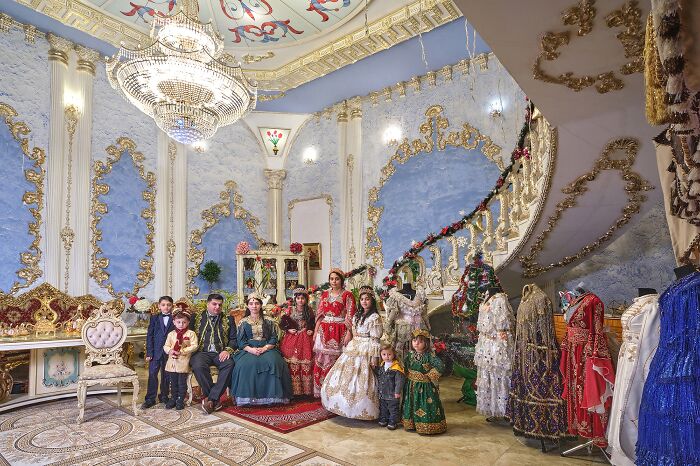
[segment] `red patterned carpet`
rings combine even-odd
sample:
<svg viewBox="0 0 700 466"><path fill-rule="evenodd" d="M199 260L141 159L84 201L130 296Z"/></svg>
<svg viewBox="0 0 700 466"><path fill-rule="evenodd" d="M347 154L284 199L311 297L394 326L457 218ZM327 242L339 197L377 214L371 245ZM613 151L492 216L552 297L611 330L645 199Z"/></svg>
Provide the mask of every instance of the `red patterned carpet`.
<svg viewBox="0 0 700 466"><path fill-rule="evenodd" d="M308 426L331 418L337 416L323 408L319 399L302 399L297 401L293 401L288 405L268 407L242 407L232 406L224 408L223 411L234 416L242 418L280 433L288 433Z"/></svg>

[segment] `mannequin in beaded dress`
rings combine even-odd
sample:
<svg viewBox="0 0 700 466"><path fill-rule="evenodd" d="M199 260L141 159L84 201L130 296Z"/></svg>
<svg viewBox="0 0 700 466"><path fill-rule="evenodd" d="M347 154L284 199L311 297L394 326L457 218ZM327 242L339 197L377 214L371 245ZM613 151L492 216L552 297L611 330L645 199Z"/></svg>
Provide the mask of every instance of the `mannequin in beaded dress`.
<svg viewBox="0 0 700 466"><path fill-rule="evenodd" d="M512 331L514 315L506 294L497 290L501 288L489 288L490 295L480 307L477 328L479 335L475 350L474 360L477 367L477 403L476 408L478 412L486 416L505 417L510 381L513 347Z"/></svg>
<svg viewBox="0 0 700 466"><path fill-rule="evenodd" d="M411 348L412 331L421 329L430 331L430 326L427 314L427 309L425 291L422 285L417 285L414 298L405 295L400 291L394 288L389 291L389 297L385 300L386 320L384 327L384 332L389 342L394 345L396 352L397 359L402 360L407 355Z"/></svg>

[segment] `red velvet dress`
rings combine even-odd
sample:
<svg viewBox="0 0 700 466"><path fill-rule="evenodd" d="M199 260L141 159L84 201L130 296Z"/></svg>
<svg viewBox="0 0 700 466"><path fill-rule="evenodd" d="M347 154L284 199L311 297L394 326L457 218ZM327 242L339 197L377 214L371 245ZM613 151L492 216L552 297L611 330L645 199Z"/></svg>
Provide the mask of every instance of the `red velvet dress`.
<svg viewBox="0 0 700 466"><path fill-rule="evenodd" d="M597 446L607 447L606 433L609 415L612 402L612 390L615 380L614 370L609 353L606 334L603 329L604 317L604 305L598 297L591 293L586 293L573 302L568 313L570 317L567 324L567 332L562 342L562 355L560 363L560 370L563 376L563 397L567 402L568 433L593 440Z"/></svg>
<svg viewBox="0 0 700 466"><path fill-rule="evenodd" d="M282 354L289 366L292 382L293 393L295 396L304 395L313 395L313 335L308 334L307 330L313 331L314 321L306 322L302 316L302 312L294 308L289 315L283 315L280 322L280 326L285 332L280 348ZM297 331L294 333L289 332L292 329Z"/></svg>
<svg viewBox="0 0 700 466"><path fill-rule="evenodd" d="M316 319L321 323L316 335L313 349L315 358L313 371L314 385L314 396L319 397L322 384L327 374L342 352L344 339L346 334L352 326L352 320L356 309L355 298L351 292L345 290L337 297L331 297L329 290L322 292L317 311Z"/></svg>

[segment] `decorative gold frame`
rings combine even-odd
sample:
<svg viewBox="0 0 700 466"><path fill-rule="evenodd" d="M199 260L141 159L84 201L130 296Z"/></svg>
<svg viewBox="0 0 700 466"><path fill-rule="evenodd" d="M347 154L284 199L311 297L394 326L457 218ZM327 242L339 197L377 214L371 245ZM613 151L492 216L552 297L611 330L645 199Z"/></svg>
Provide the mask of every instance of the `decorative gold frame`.
<svg viewBox="0 0 700 466"><path fill-rule="evenodd" d="M321 243L303 243L303 248L304 252L308 252L309 262L309 270L323 270L323 264L322 247ZM311 255L310 251L314 248L317 252L318 260L318 266L312 265L311 259Z"/></svg>
<svg viewBox="0 0 700 466"><path fill-rule="evenodd" d="M592 170L578 177L561 190L567 196L556 205L554 213L548 218L546 228L539 234L530 248L528 254L519 258L523 271L523 277L530 278L537 276L555 267L561 267L573 262L579 260L597 249L603 244L609 241L615 232L627 223L639 210L647 195L641 193L655 188L640 175L632 170L639 148L639 140L625 137L612 140L606 144L601 155L595 162ZM622 216L614 222L606 232L574 254L564 257L559 261L544 265L538 263L537 259L544 247L544 243L561 219L563 212L576 206L578 198L588 191L588 183L594 181L603 170L619 170L625 183L624 189L627 194L627 201L622 210ZM622 159L610 159L611 154L617 151L623 151L626 156Z"/></svg>
<svg viewBox="0 0 700 466"><path fill-rule="evenodd" d="M235 219L242 219L246 227L260 245L266 242L256 231L261 221L242 206L244 197L236 191L237 185L234 181L229 180L224 183L225 188L219 195L221 201L202 211L201 216L203 223L203 227L191 231L187 259L193 265L187 269L187 283L186 298L190 299L194 296L199 294L199 288L193 283L199 273L199 269L204 259L206 249L200 247L204 234L217 224L224 217L228 217L233 213ZM233 211L230 209L233 202Z"/></svg>
<svg viewBox="0 0 700 466"><path fill-rule="evenodd" d="M423 134L423 138L417 138L410 142L406 137L381 170L381 175L378 185L370 189L368 193L368 205L367 216L369 224L366 230L365 248L367 260L376 266L382 267L384 260L382 249L382 242L378 235L378 228L384 208L376 206L381 188L389 181L396 171L395 163L400 165L404 164L413 157L421 153L431 154L435 151L444 151L447 146L462 147L468 150L474 149L482 142L481 152L502 171L504 170L503 160L499 156L501 152L501 147L495 144L489 137L484 135L476 128L467 123L463 123L460 130L446 133L450 126L449 120L442 115L443 107L439 105L432 105L425 112L426 120L419 125L419 132ZM432 142L435 134L437 146Z"/></svg>
<svg viewBox="0 0 700 466"><path fill-rule="evenodd" d="M323 76L355 62L452 21L463 16L452 0L416 0L370 23L365 27L364 25L329 43L325 42L319 47L274 70L259 70L249 69L243 70L248 78L258 82L259 90L286 91ZM120 21L82 0L16 0L21 4L78 29L117 47L123 42L127 45L134 47L150 40L146 34Z"/></svg>
<svg viewBox="0 0 700 466"><path fill-rule="evenodd" d="M332 232L333 220L332 220L334 209L334 204L332 195L325 193L316 196L305 198L296 198L289 201L287 208L287 215L289 223L289 237L291 242L292 234L291 212L298 203L319 199L324 199L329 207L329 239L328 254L332 254L333 236Z"/></svg>
<svg viewBox="0 0 700 466"><path fill-rule="evenodd" d="M143 154L136 150L136 142L126 137L119 137L115 145L110 145L106 150L109 156L106 161L95 161L93 165L94 174L91 184L92 198L90 212L91 243L92 247L90 276L101 286L107 290L113 298L121 298L131 295L135 295L154 278L153 267L155 207L156 178L154 173L146 171L143 164L145 158ZM128 153L141 178L147 184L147 190L142 192L142 197L149 205L141 213L141 217L145 219L148 232L145 238L148 249L145 255L139 262L141 271L137 275L137 280L129 292L116 292L109 281L109 273L105 270L109 265L109 257L97 257L102 251L98 244L102 239L102 232L98 224L108 211L108 206L100 201L99 196L109 193L109 185L101 183L105 176L111 172L113 166L120 161L124 150Z"/></svg>
<svg viewBox="0 0 700 466"><path fill-rule="evenodd" d="M23 153L32 163L31 167L23 172L26 180L34 185L35 191L25 191L22 198L25 205L35 204L35 207L29 209L35 221L28 223L28 234L34 238L26 251L20 253L20 260L24 267L15 272L21 281L15 281L9 291L5 292L0 289L0 296L14 294L20 289L28 287L44 274L39 266L42 253L40 249L42 219L41 214L44 204L44 181L46 172L44 166L46 157L43 149L33 147L30 152L29 139L30 129L26 123L13 120L18 114L14 108L0 101L0 116L4 121L13 137L19 144Z"/></svg>
<svg viewBox="0 0 700 466"><path fill-rule="evenodd" d="M542 67L542 61L555 61L562 53L558 50L563 46L569 44L571 37L571 31L566 30L559 32L546 32L542 37L540 44L540 52L533 65L533 78L548 83L563 85L577 92L594 84L597 91L602 94L615 90L621 90L624 86L624 82L616 75L614 70L602 73L595 76L589 75L576 76L572 71L555 76L548 73ZM617 37L624 49L625 58L629 60L618 69L623 76L642 72L644 68L643 56L645 27L641 17L642 13L637 0L626 0L622 7L611 12L605 17L607 28L625 28L622 32L618 33ZM596 15L595 0L580 0L577 4L567 9L562 15L562 24L567 25L578 25L577 36L582 37L592 31L594 19Z"/></svg>

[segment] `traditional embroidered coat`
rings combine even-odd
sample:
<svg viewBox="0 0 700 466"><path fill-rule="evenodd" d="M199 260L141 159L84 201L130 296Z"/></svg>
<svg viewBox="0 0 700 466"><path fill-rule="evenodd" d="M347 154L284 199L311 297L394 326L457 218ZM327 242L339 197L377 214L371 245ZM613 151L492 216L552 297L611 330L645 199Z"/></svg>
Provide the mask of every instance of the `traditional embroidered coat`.
<svg viewBox="0 0 700 466"><path fill-rule="evenodd" d="M613 386L615 382L615 376L607 343L607 338L603 329L604 317L604 304L595 294L588 292L575 299L567 313L570 317L567 326L567 332L562 342L562 356L560 365L564 386L562 397L567 401L568 432L592 440L601 447L607 446L606 432L612 400Z"/></svg>
<svg viewBox="0 0 700 466"><path fill-rule="evenodd" d="M562 378L559 370L560 358L560 350L556 338L553 321L553 306L547 295L535 284L523 287L522 299L518 308L510 391L506 415L509 419L516 435L522 435L529 438L555 440L567 436L566 402L562 398Z"/></svg>
<svg viewBox="0 0 700 466"><path fill-rule="evenodd" d="M635 450L638 434L639 409L644 385L653 356L658 346L660 329L660 318L657 293L637 298L621 317L622 331L622 343L617 364L616 381L607 437L609 442L613 465L619 466L634 466L636 457Z"/></svg>
<svg viewBox="0 0 700 466"><path fill-rule="evenodd" d="M192 330L188 330L184 333L180 351L180 355L176 358L169 354L165 369L167 372L186 373L190 372L190 367L189 363L191 356L197 349L198 345L198 341L196 333ZM167 337L163 349L167 355L175 345L177 340L177 334L175 330L172 330Z"/></svg>

